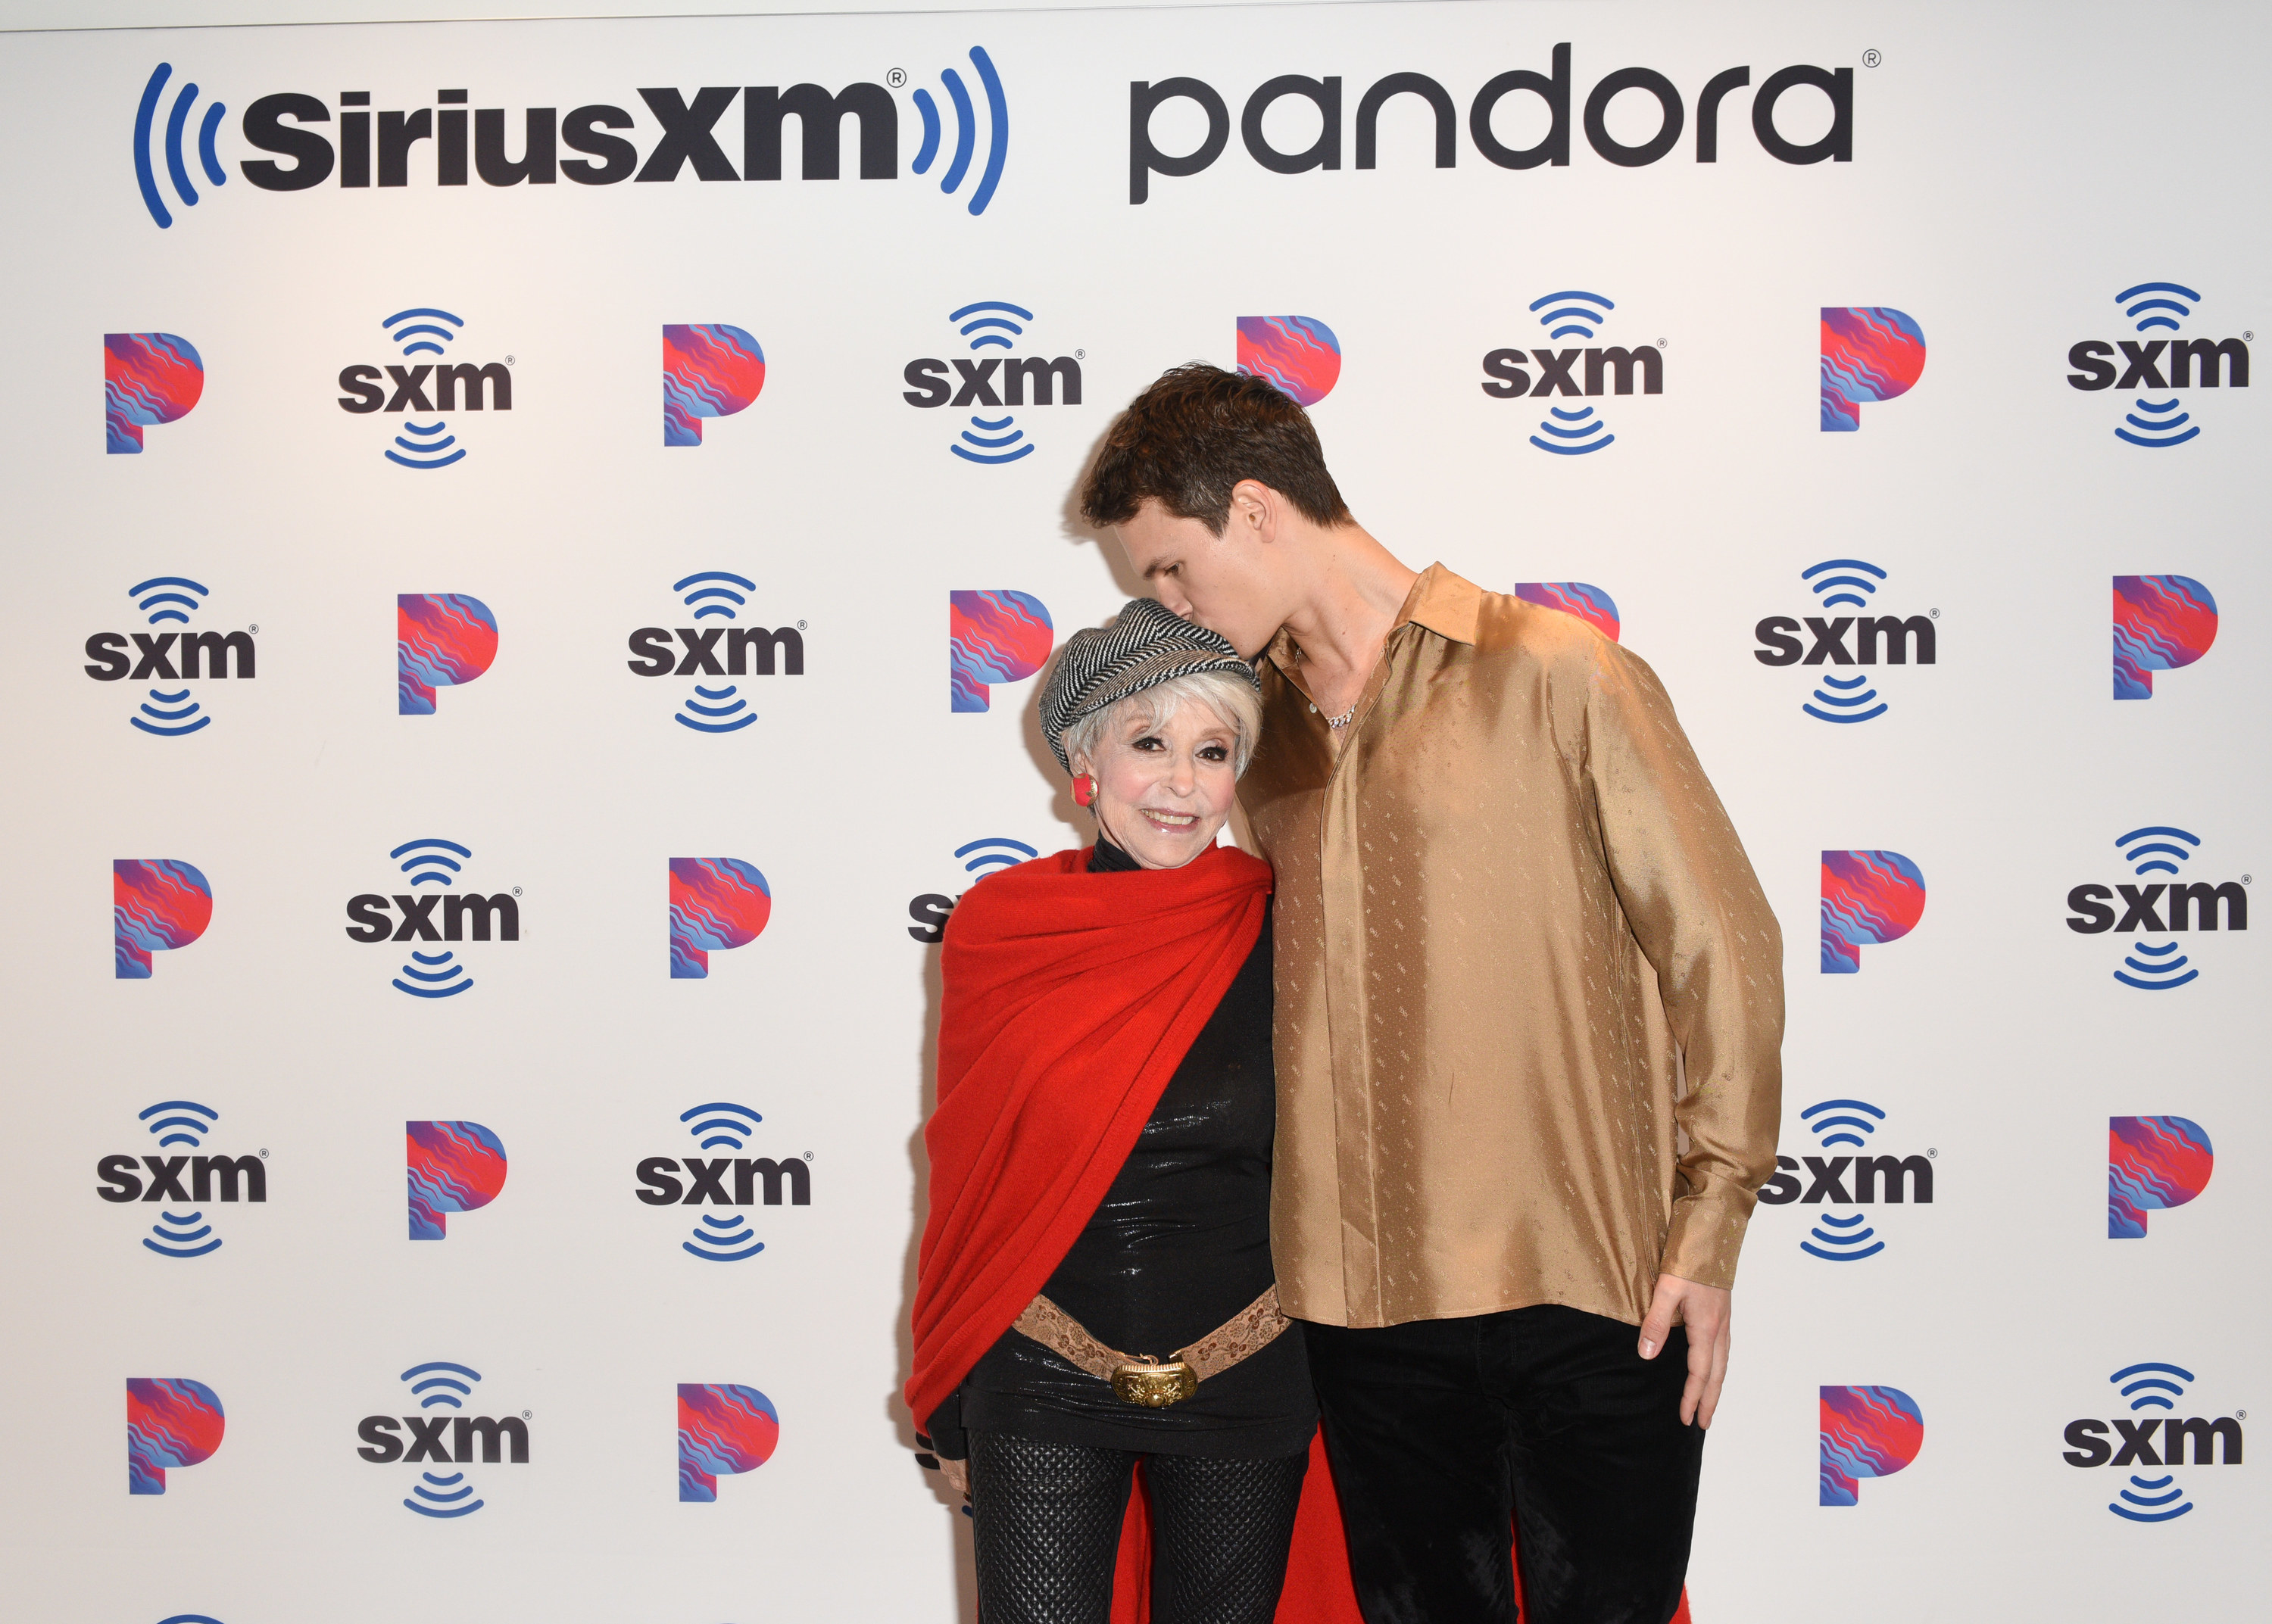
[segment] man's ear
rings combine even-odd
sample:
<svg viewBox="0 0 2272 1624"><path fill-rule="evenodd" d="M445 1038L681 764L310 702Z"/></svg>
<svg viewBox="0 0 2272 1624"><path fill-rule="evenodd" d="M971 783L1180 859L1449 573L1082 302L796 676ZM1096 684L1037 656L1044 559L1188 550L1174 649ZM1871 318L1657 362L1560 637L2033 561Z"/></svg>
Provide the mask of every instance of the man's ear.
<svg viewBox="0 0 2272 1624"><path fill-rule="evenodd" d="M1274 490L1258 480L1248 479L1237 481L1233 487L1229 503L1229 522L1255 540L1267 544L1276 539L1277 525L1283 499Z"/></svg>

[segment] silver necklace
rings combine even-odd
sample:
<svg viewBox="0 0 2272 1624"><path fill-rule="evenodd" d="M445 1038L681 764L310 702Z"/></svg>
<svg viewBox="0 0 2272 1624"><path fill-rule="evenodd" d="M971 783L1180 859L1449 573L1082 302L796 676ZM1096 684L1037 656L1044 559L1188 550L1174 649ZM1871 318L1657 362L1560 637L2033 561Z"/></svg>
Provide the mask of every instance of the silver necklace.
<svg viewBox="0 0 2272 1624"><path fill-rule="evenodd" d="M1353 720L1356 707L1353 705L1341 715L1325 718L1328 727L1336 730L1346 728ZM1317 713L1318 706L1313 702L1310 706L1311 713Z"/></svg>

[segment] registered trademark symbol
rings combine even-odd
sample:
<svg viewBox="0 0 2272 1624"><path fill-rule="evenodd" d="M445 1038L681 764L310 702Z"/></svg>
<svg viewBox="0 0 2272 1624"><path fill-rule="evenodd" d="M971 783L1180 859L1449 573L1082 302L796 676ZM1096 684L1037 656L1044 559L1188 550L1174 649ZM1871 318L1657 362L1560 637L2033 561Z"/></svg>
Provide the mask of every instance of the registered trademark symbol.
<svg viewBox="0 0 2272 1624"><path fill-rule="evenodd" d="M2242 883L2253 883L2253 876L2245 873L2242 876Z"/></svg>
<svg viewBox="0 0 2272 1624"><path fill-rule="evenodd" d="M512 894L516 897L522 896L522 888L515 886L512 888Z"/></svg>
<svg viewBox="0 0 2272 1624"><path fill-rule="evenodd" d="M1928 1157L1933 1158L1937 1158L1938 1152L1936 1147L1929 1147L1927 1152Z"/></svg>
<svg viewBox="0 0 2272 1624"><path fill-rule="evenodd" d="M895 68L889 71L886 77L886 83L891 88L897 89L901 87L906 84L907 75L903 70Z"/></svg>
<svg viewBox="0 0 2272 1624"><path fill-rule="evenodd" d="M2247 1413L2246 1409L2236 1411L2236 1419L2245 1420Z"/></svg>
<svg viewBox="0 0 2272 1624"><path fill-rule="evenodd" d="M814 1160L813 1153L809 1151L803 1154L803 1158L808 1161Z"/></svg>
<svg viewBox="0 0 2272 1624"><path fill-rule="evenodd" d="M1657 347L1661 349L1669 347L1669 339L1660 337L1655 342Z"/></svg>
<svg viewBox="0 0 2272 1624"><path fill-rule="evenodd" d="M1931 618L1937 619L1940 617L1940 612L1936 607L1929 611Z"/></svg>
<svg viewBox="0 0 2272 1624"><path fill-rule="evenodd" d="M807 629L807 622L803 620L799 620L796 623L799 630Z"/></svg>
<svg viewBox="0 0 2272 1624"><path fill-rule="evenodd" d="M2253 330L2244 332L2244 339L2250 342L2253 342Z"/></svg>
<svg viewBox="0 0 2272 1624"><path fill-rule="evenodd" d="M1084 348L1077 348L1074 353L1076 359L1085 359L1087 354Z"/></svg>
<svg viewBox="0 0 2272 1624"><path fill-rule="evenodd" d="M533 1412L526 1409L521 1412L522 1419L533 1419Z"/></svg>
<svg viewBox="0 0 2272 1624"><path fill-rule="evenodd" d="M1882 61L1881 54L1874 48L1864 50L1860 60L1865 67L1873 69L1880 64Z"/></svg>
<svg viewBox="0 0 2272 1624"><path fill-rule="evenodd" d="M504 357L505 364L510 365L515 364L517 358L512 354L508 354Z"/></svg>
<svg viewBox="0 0 2272 1624"><path fill-rule="evenodd" d="M269 1151L265 1148L259 1149L258 1155L263 1158L267 1158L269 1155Z"/></svg>
<svg viewBox="0 0 2272 1624"><path fill-rule="evenodd" d="M260 629L256 622L248 626L248 631L252 634L258 634Z"/></svg>

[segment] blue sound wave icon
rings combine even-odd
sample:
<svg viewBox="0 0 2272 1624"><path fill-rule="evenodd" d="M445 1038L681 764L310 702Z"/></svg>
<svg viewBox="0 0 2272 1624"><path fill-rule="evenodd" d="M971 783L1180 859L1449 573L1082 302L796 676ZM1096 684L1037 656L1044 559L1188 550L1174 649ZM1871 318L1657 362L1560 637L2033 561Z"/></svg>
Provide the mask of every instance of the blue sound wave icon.
<svg viewBox="0 0 2272 1624"><path fill-rule="evenodd" d="M422 426L406 421L392 443L401 451L389 449L384 453L388 459L400 466L416 469L430 469L448 466L462 459L467 453L462 446L452 451L456 436L446 433L446 421L437 421L430 426Z"/></svg>
<svg viewBox="0 0 2272 1624"><path fill-rule="evenodd" d="M2116 302L2124 306L2126 315L2135 319L2137 332L2143 333L2157 327L2177 332L2182 320L2192 314L2191 306L2180 301L2201 302L2201 295L2195 291L2174 282L2148 282L2125 290L2115 296Z"/></svg>
<svg viewBox="0 0 2272 1624"><path fill-rule="evenodd" d="M2176 1399L2183 1397L2186 1385L2196 1379L2192 1372L2166 1362L2148 1362L2120 1368L2108 1379L2118 1387L2134 1413L2152 1408L2173 1412ZM2109 1502L2110 1512L2132 1522L2154 1523L2168 1522L2194 1509L2171 1474L2151 1479L2133 1474L2129 1488L2120 1491L2119 1502ZM2183 1445L2171 1445L2168 1464L2177 1464Z"/></svg>
<svg viewBox="0 0 2272 1624"><path fill-rule="evenodd" d="M681 1243L684 1250L706 1261L741 1261L764 1250L764 1243L754 1239L754 1232L742 1215L738 1212L725 1219L705 1215L691 1240Z"/></svg>
<svg viewBox="0 0 2272 1624"><path fill-rule="evenodd" d="M2171 826L2149 826L2134 830L2119 838L2115 844L2140 878L2156 872L2178 876L2180 864L2189 860L2201 838L2190 832ZM2157 946L2134 940L2131 953L2123 959L2126 969L2112 972L2115 980L2139 990L2169 990L2193 982L2200 974L2174 939Z"/></svg>
<svg viewBox="0 0 2272 1624"><path fill-rule="evenodd" d="M2141 398L2134 402L2136 410L2126 415L2125 421L2129 428L2118 427L2114 431L2118 437L2130 443L2149 448L2163 448L2184 443L2201 433L2199 425L2189 425L2190 414L2180 409L2180 403L2175 396L2164 402L2154 403Z"/></svg>
<svg viewBox="0 0 2272 1624"><path fill-rule="evenodd" d="M1005 302L982 302L968 305L950 314L949 320L960 324L959 332L970 340L969 347L975 354L992 346L1011 350L1013 338L1025 332L1017 318L1031 323L1033 312ZM1014 414L1005 412L998 419L987 419L974 412L969 421L973 428L986 431L983 436L965 429L959 438L976 451L966 450L964 444L951 444L949 450L965 460L983 465L1006 464L1029 455L1035 448L1015 426Z"/></svg>
<svg viewBox="0 0 2272 1624"><path fill-rule="evenodd" d="M1870 595L1888 572L1872 564L1854 558L1823 561L1800 572L1823 607L1849 607L1867 610ZM1844 679L1823 673L1809 703L1802 704L1804 712L1820 720L1841 724L1864 723L1885 713L1888 708L1865 674Z"/></svg>
<svg viewBox="0 0 2272 1624"><path fill-rule="evenodd" d="M431 1361L415 1366L402 1374L400 1380L409 1383L415 1377L425 1377L412 1385L422 1410L441 1406L462 1410L463 1399L472 1397L472 1383L482 1381L480 1374L463 1365L446 1361ZM486 1501L472 1498L474 1492L462 1471L444 1475L425 1471L403 1506L425 1516L454 1519L482 1509Z"/></svg>
<svg viewBox="0 0 2272 1624"><path fill-rule="evenodd" d="M673 719L690 729L710 734L737 732L759 720L758 715L738 694L738 685L729 682L719 689L695 686L694 697L687 699ZM736 620L737 608L748 603L744 592L756 591L754 581L740 575L719 570L692 574L674 584L673 591L680 592L695 622L709 617Z"/></svg>
<svg viewBox="0 0 2272 1624"><path fill-rule="evenodd" d="M1575 290L1567 290L1547 294L1528 304L1552 340L1571 337L1594 339L1615 304L1603 295ZM1537 425L1546 439L1532 434L1528 443L1540 450L1564 456L1586 455L1613 443L1615 438L1590 405L1573 411L1549 406L1549 418Z"/></svg>
<svg viewBox="0 0 2272 1624"><path fill-rule="evenodd" d="M989 109L988 153L980 179L966 206L972 216L983 215L999 183L1006 156L1008 129L1006 100L999 77L984 48L975 47L968 52ZM939 183L943 193L954 195L967 176L975 155L979 124L972 98L959 72L951 67L941 72L941 80L953 108L955 119L954 148ZM942 119L936 101L927 90L917 88L912 96L922 120L923 139L910 167L918 176L928 173L941 151Z"/></svg>
<svg viewBox="0 0 2272 1624"><path fill-rule="evenodd" d="M956 849L953 854L958 860L968 860L964 862L965 871L976 875L990 872L995 868L1010 867L1039 855L1035 848L1020 841L1000 836L975 840Z"/></svg>
<svg viewBox="0 0 2272 1624"><path fill-rule="evenodd" d="M1605 432L1605 426L1590 406L1573 412L1550 406L1550 420L1542 420L1539 428L1555 440L1543 442L1534 434L1528 442L1539 449L1562 455L1580 455L1602 449L1614 442L1614 436ZM1582 424L1582 428L1566 426Z"/></svg>
<svg viewBox="0 0 2272 1624"><path fill-rule="evenodd" d="M1869 1103L1853 1099L1833 1099L1812 1105L1799 1114L1825 1150L1842 1145L1866 1150L1867 1136L1873 1135L1886 1113ZM1846 1216L1818 1215L1809 1240L1800 1241L1800 1250L1819 1258L1836 1262L1861 1261L1885 1250L1885 1241L1877 1239L1865 1215L1858 1212Z"/></svg>
<svg viewBox="0 0 2272 1624"><path fill-rule="evenodd" d="M399 312L383 320L382 326L400 346L405 358L425 352L442 356L445 346L458 336L454 329L463 328L463 318L436 308L414 308ZM434 324L436 321L445 321L452 324L447 328Z"/></svg>
<svg viewBox="0 0 2272 1624"><path fill-rule="evenodd" d="M161 1624L221 1624L221 1621L206 1615L191 1614L180 1614L161 1620Z"/></svg>
<svg viewBox="0 0 2272 1624"><path fill-rule="evenodd" d="M690 1108L680 1116L705 1151L715 1148L743 1149L762 1117L754 1108L729 1102L712 1102ZM689 1241L682 1242L683 1249L705 1261L742 1261L765 1249L744 1216L736 1213L724 1218L705 1215Z"/></svg>
<svg viewBox="0 0 2272 1624"><path fill-rule="evenodd" d="M1888 707L1865 676L1842 679L1825 674L1811 698L1822 704L1850 709L1827 711L1817 708L1815 703L1803 703L1802 709L1806 714L1824 721L1844 724L1865 722L1885 713Z"/></svg>
<svg viewBox="0 0 2272 1624"><path fill-rule="evenodd" d="M209 1106L188 1100L166 1100L156 1104L138 1114L162 1150L177 1144L198 1150L220 1114ZM159 1220L152 1225L152 1237L143 1239L142 1244L155 1254L174 1258L192 1258L210 1254L223 1244L197 1211L180 1216L162 1210Z"/></svg>
<svg viewBox="0 0 2272 1624"><path fill-rule="evenodd" d="M746 1139L763 1119L760 1114L750 1107L725 1102L715 1102L695 1106L681 1114L680 1121L690 1122L689 1132L698 1137L702 1150L722 1146L736 1150L745 1148ZM699 1117L706 1119L699 1121L691 1120Z"/></svg>
<svg viewBox="0 0 2272 1624"><path fill-rule="evenodd" d="M127 718L131 724L142 732L161 737L179 737L199 731L212 723L212 716L200 714L202 706L191 698L189 687L171 692L154 687L148 690L148 700L138 706L140 715ZM185 626L210 590L186 577L154 577L129 589L129 593L153 627L169 621Z"/></svg>
<svg viewBox="0 0 2272 1624"><path fill-rule="evenodd" d="M1875 594L1878 582L1887 578L1887 571L1866 562L1852 559L1835 559L1821 562L1800 572L1825 608L1841 606L1868 608L1868 598L1855 593ZM1864 574L1833 574L1840 570L1867 572Z"/></svg>
<svg viewBox="0 0 2272 1624"><path fill-rule="evenodd" d="M1863 1149L1867 1142L1860 1135L1875 1134L1877 1122L1884 1120L1885 1113L1873 1106L1857 1099L1842 1099L1821 1101L1800 1113L1825 1149L1842 1144ZM1854 1112L1867 1113L1866 1116L1850 1114Z"/></svg>
<svg viewBox="0 0 2272 1624"><path fill-rule="evenodd" d="M1551 294L1531 302L1528 308L1535 313L1550 305L1557 307L1539 316L1540 324L1550 329L1548 336L1557 340L1570 335L1592 339L1605 322L1607 312L1615 308L1613 302L1601 295L1573 290Z"/></svg>
<svg viewBox="0 0 2272 1624"><path fill-rule="evenodd" d="M422 353L441 356L465 323L454 314L429 306L405 309L383 319L382 325L407 359ZM429 425L419 425L406 416L392 446L384 452L387 459L401 466L421 470L447 467L465 458L467 451L448 431L445 419ZM446 409L450 397L438 395ZM436 323L447 321L449 328Z"/></svg>
<svg viewBox="0 0 2272 1624"><path fill-rule="evenodd" d="M133 154L138 183L146 207L160 228L170 227L174 218L164 204L157 182L153 138L161 96L173 71L169 63L160 63L146 83L138 108L133 131ZM183 82L166 121L164 156L168 173L182 205L194 207L200 200L186 164L183 145L188 122L200 88L193 82ZM197 154L206 180L216 189L226 183L227 175L216 154L215 138L227 108L216 101L207 108L197 130Z"/></svg>
<svg viewBox="0 0 2272 1624"><path fill-rule="evenodd" d="M400 992L427 1000L454 996L475 985L463 965L455 962L454 951L447 949L431 955L414 950L392 985ZM462 871L462 864L444 853L454 853L457 857L470 860L471 850L455 842L438 838L425 838L405 843L389 853L389 858L398 860L414 890L420 883L434 883L451 888L455 875Z"/></svg>

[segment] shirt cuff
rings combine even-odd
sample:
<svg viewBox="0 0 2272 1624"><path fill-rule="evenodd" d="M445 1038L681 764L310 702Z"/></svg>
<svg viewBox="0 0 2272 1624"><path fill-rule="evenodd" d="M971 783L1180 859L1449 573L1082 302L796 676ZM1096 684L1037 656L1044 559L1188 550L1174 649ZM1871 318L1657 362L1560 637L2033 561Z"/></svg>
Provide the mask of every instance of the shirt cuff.
<svg viewBox="0 0 2272 1624"><path fill-rule="evenodd" d="M1721 1290L1731 1289L1736 1277L1738 1257L1752 1211L1752 1201L1697 1196L1675 1202L1659 1268L1659 1272Z"/></svg>

